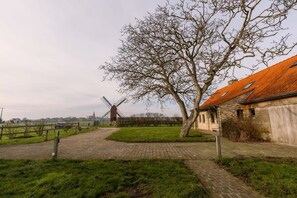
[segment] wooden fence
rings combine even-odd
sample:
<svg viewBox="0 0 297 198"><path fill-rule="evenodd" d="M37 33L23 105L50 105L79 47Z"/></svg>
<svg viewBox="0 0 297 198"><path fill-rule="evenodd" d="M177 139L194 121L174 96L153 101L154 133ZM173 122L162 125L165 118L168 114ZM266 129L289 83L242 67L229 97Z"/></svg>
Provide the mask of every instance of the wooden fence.
<svg viewBox="0 0 297 198"><path fill-rule="evenodd" d="M24 137L24 138L28 137L32 137L31 133L35 133L38 137L39 136L45 135L45 140L49 139L48 138L48 133L51 131L59 130L59 129L67 131L68 130L72 128L74 128L78 130L80 129L80 125L77 121L77 123L67 123L63 125L53 124L46 124L26 125L4 125L0 126L0 140L1 140L3 136L7 136L10 140L11 139L18 137Z"/></svg>
<svg viewBox="0 0 297 198"><path fill-rule="evenodd" d="M138 126L178 126L182 125L182 118L180 117L121 117L117 119L116 125L119 127Z"/></svg>

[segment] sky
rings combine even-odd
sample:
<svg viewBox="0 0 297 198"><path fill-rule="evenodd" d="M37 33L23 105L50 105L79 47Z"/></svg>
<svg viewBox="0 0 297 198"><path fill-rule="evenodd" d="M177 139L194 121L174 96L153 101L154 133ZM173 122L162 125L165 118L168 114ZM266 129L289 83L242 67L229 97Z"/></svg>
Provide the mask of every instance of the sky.
<svg viewBox="0 0 297 198"><path fill-rule="evenodd" d="M148 12L152 12L158 4L164 4L166 0L25 0L0 0L0 108L4 107L3 120L14 118L25 118L34 119L50 117L85 117L95 113L99 117L109 110L100 99L104 95L112 104L122 97L117 91L118 87L117 82L102 81L103 73L97 67L115 55L120 44L122 26L126 24L133 23L136 18L142 18ZM144 103L135 103L129 101L119 107L122 113L126 116L137 113L156 112L171 116L179 114L178 106L172 104L162 109L157 103L148 108ZM297 10L289 16L286 26L290 27L290 33L296 38L297 29L293 20L297 18ZM275 63L296 54L296 49L286 57L274 60ZM247 74L240 72L237 77L243 77Z"/></svg>

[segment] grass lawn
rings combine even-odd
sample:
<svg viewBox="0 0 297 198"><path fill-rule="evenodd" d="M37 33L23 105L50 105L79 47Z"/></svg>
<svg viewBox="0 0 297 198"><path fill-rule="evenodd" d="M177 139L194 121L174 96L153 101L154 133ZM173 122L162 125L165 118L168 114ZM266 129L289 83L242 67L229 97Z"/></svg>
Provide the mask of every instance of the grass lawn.
<svg viewBox="0 0 297 198"><path fill-rule="evenodd" d="M297 159L279 158L265 158L261 159L257 158L226 158L218 163L234 175L242 179L246 182L256 190L261 193L267 197L296 197L297 193Z"/></svg>
<svg viewBox="0 0 297 198"><path fill-rule="evenodd" d="M44 142L45 140L45 135L39 136L35 135L32 137L25 138L23 137L18 137L11 139L10 140L7 136L3 136L1 140L0 141L0 145L20 144L24 144L35 143ZM82 133L88 132L93 130L95 129L83 129L80 131L75 130L77 129L71 129L66 132L62 129L55 132L60 131L60 136L61 138ZM48 134L48 140L53 140L55 137L55 133L54 131L50 131Z"/></svg>
<svg viewBox="0 0 297 198"><path fill-rule="evenodd" d="M127 128L122 128L118 131L106 138L109 140L121 141L128 142L207 142L214 141L214 137L210 135L191 130L190 135L189 137L181 138L180 139L179 135L181 128L179 127L125 127Z"/></svg>
<svg viewBox="0 0 297 198"><path fill-rule="evenodd" d="M139 161L93 160L84 161L72 160L46 161L14 160L0 160L0 197L38 197L42 198L47 197L51 198L88 197L166 197L170 198L179 197L208 197L207 193L192 172L188 170L182 160L143 160Z"/></svg>

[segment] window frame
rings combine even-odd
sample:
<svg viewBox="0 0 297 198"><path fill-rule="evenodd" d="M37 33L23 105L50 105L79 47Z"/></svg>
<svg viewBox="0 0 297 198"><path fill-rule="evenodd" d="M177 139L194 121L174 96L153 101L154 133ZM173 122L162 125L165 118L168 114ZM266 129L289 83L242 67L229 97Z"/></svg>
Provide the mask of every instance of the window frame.
<svg viewBox="0 0 297 198"><path fill-rule="evenodd" d="M238 119L243 119L244 117L244 113L243 109L238 109L237 108L236 113Z"/></svg>
<svg viewBox="0 0 297 198"><path fill-rule="evenodd" d="M249 108L249 117L252 118L256 116L256 113L255 108Z"/></svg>
<svg viewBox="0 0 297 198"><path fill-rule="evenodd" d="M217 113L216 112L212 112L210 113L211 119L211 123L214 124L216 123Z"/></svg>
<svg viewBox="0 0 297 198"><path fill-rule="evenodd" d="M289 68L297 67L297 61L293 63Z"/></svg>
<svg viewBox="0 0 297 198"><path fill-rule="evenodd" d="M251 82L247 84L243 87L243 90L245 90L251 87L254 83L255 82Z"/></svg>
<svg viewBox="0 0 297 198"><path fill-rule="evenodd" d="M222 97L226 96L229 92L230 91L228 91L224 92L221 96Z"/></svg>

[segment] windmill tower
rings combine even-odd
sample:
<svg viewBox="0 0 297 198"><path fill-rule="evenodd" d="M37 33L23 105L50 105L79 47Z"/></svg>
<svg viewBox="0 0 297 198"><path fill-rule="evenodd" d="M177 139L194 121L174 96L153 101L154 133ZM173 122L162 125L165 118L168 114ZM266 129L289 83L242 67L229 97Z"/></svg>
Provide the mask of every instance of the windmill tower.
<svg viewBox="0 0 297 198"><path fill-rule="evenodd" d="M114 104L113 105L103 96L101 99L104 103L110 110L103 115L102 118L103 118L109 114L110 114L110 122L112 122L116 121L117 117L117 116L122 117L123 117L123 114L119 111L118 107L124 102L126 101L126 98L122 98L119 100Z"/></svg>

